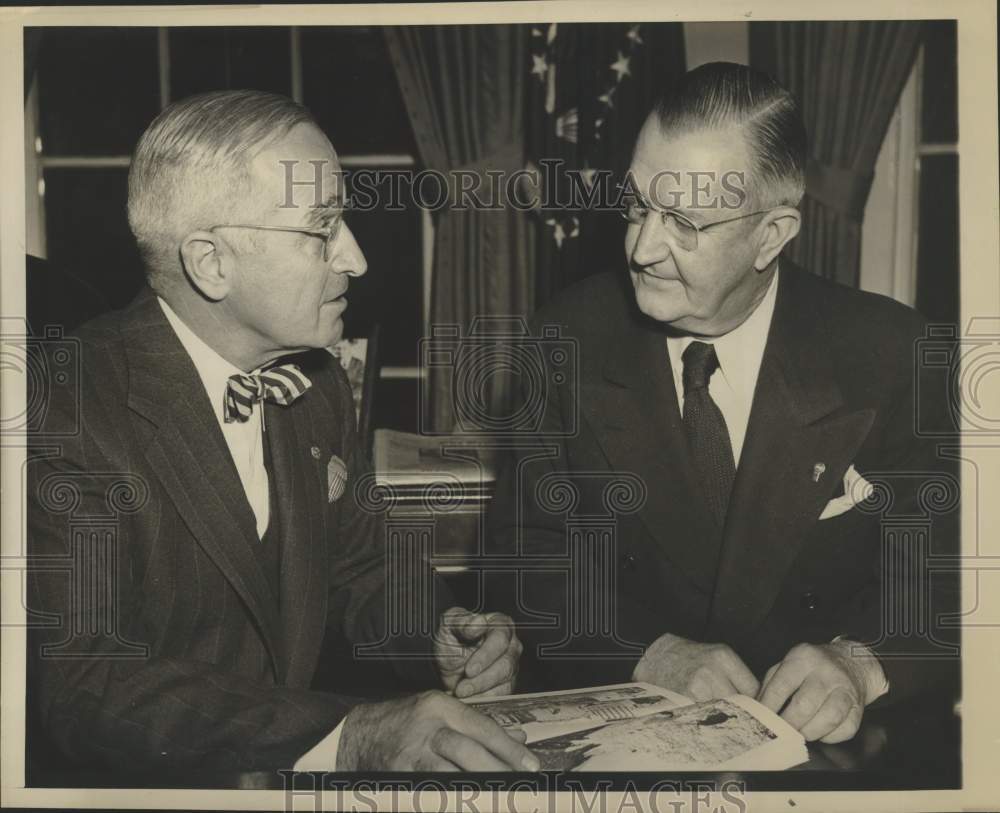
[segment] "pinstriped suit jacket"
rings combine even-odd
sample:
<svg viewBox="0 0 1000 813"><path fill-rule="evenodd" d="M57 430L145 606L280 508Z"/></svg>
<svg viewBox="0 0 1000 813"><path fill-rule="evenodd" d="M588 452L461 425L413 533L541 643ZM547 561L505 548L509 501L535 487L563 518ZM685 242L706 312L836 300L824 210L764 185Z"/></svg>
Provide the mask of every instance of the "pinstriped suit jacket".
<svg viewBox="0 0 1000 813"><path fill-rule="evenodd" d="M253 546L259 545L253 515L197 372L163 315L152 292L146 289L127 309L97 318L79 330L80 387L52 385L42 432L36 435L28 472L29 600L35 626L30 640L31 684L41 723L50 739L74 762L146 770L163 766L245 770L286 768L330 731L356 699L309 690L325 630L332 626L353 642L377 642L384 631L384 551L381 517L360 510L351 488L369 468L356 435L350 389L337 361L321 350L295 357L314 386L292 406L265 405L265 420L273 451L272 482L280 507L281 567L279 600L274 597ZM328 504L327 464L334 453L344 459L350 476L344 495Z"/></svg>

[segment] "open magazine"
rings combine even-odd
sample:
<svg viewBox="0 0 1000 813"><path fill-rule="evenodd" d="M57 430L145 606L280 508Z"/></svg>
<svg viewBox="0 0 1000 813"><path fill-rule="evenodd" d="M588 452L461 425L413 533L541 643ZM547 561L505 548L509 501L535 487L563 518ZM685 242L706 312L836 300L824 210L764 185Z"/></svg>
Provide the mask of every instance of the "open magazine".
<svg viewBox="0 0 1000 813"><path fill-rule="evenodd" d="M749 697L738 695L723 699L696 703L682 695L641 682L556 692L513 695L475 702L471 704L505 728L523 728L529 745L541 762L543 770L581 771L654 770L783 770L808 760L804 738L776 714Z"/></svg>

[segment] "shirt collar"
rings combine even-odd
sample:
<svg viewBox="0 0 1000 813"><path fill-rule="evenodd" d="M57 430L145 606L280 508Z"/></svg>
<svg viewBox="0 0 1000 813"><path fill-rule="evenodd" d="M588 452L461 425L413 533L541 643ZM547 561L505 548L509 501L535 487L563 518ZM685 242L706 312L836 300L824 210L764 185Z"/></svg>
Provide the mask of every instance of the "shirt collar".
<svg viewBox="0 0 1000 813"><path fill-rule="evenodd" d="M157 300L167 319L194 364L208 396L220 420L224 418L224 400L229 377L235 374L243 374L243 371L222 357L191 330L163 299L157 295Z"/></svg>
<svg viewBox="0 0 1000 813"><path fill-rule="evenodd" d="M752 399L775 306L779 272L776 270L767 290L759 304L747 319L737 327L722 336L701 338L697 340L714 345L719 362L719 368L729 386L743 399L749 403ZM667 340L668 352L676 380L680 381L683 369L683 352L695 338L691 336L669 336Z"/></svg>

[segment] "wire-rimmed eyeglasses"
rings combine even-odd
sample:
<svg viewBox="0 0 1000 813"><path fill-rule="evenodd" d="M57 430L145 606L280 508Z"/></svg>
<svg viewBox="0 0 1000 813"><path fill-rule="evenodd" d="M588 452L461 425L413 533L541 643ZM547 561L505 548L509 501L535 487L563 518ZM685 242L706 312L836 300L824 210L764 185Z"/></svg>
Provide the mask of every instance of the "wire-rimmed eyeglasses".
<svg viewBox="0 0 1000 813"><path fill-rule="evenodd" d="M668 232L672 235L679 247L686 251L692 252L698 248L700 233L714 227L772 211L772 208L760 210L702 225L698 225L677 210L665 209L667 210L653 209L640 200L633 200L622 208L621 215L628 222L637 225L642 225L651 211L659 214Z"/></svg>
<svg viewBox="0 0 1000 813"><path fill-rule="evenodd" d="M222 228L248 229L305 234L323 240L323 263L329 263L333 253L333 247L339 235L344 222L344 217L337 217L333 223L326 227L309 228L303 227L283 226L256 224L218 224L209 228L209 231Z"/></svg>

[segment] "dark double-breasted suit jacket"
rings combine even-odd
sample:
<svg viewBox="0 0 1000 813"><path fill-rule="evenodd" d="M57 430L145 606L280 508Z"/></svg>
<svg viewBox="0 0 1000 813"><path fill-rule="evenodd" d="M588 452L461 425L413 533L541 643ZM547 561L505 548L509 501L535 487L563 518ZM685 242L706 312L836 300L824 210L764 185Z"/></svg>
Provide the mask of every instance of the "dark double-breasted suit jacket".
<svg viewBox="0 0 1000 813"><path fill-rule="evenodd" d="M925 331L917 313L895 302L824 281L782 260L775 307L723 532L715 531L693 472L662 326L640 315L627 276L597 275L574 287L537 315L535 327L558 325L560 343L572 342L577 363L547 368L544 405L533 390L540 416L539 432L522 440L501 473L490 519L492 551L524 562L516 577L494 577L498 598L518 616L530 663L523 671L540 687L563 687L629 680L643 648L666 631L694 640L729 643L759 677L798 642L826 643L840 634L871 645L881 658L894 698L955 677L955 632L936 616L957 610L955 572L926 577L911 568L928 555L945 556L958 548L955 468L913 430L916 411L944 409L946 392L923 393L920 405L915 402L914 343ZM892 506L859 506L829 519L818 519L829 501L844 494L843 478L850 466L892 496ZM950 496L939 503L925 499L927 483ZM905 526L919 528L903 542L890 529ZM929 549L914 541L926 526ZM555 484L568 480L571 499ZM616 493L611 485L617 474L624 484Z"/></svg>
<svg viewBox="0 0 1000 813"><path fill-rule="evenodd" d="M385 635L385 555L380 516L360 507L353 488L369 469L358 441L350 389L337 361L323 350L294 357L314 385L291 406L264 405L265 437L271 455L272 527L279 547L263 550L243 488L198 373L148 289L129 307L88 322L67 345L80 358L79 386L50 386L43 429L35 436L27 475L30 609L32 613L29 681L40 725L49 739L75 763L139 769L188 766L238 770L286 768L334 728L356 699L310 689L326 631L349 642L377 644ZM346 465L347 482L330 501L329 463L335 455ZM426 661L411 670L414 681L433 672ZM414 652L426 651L427 641L409 640Z"/></svg>

